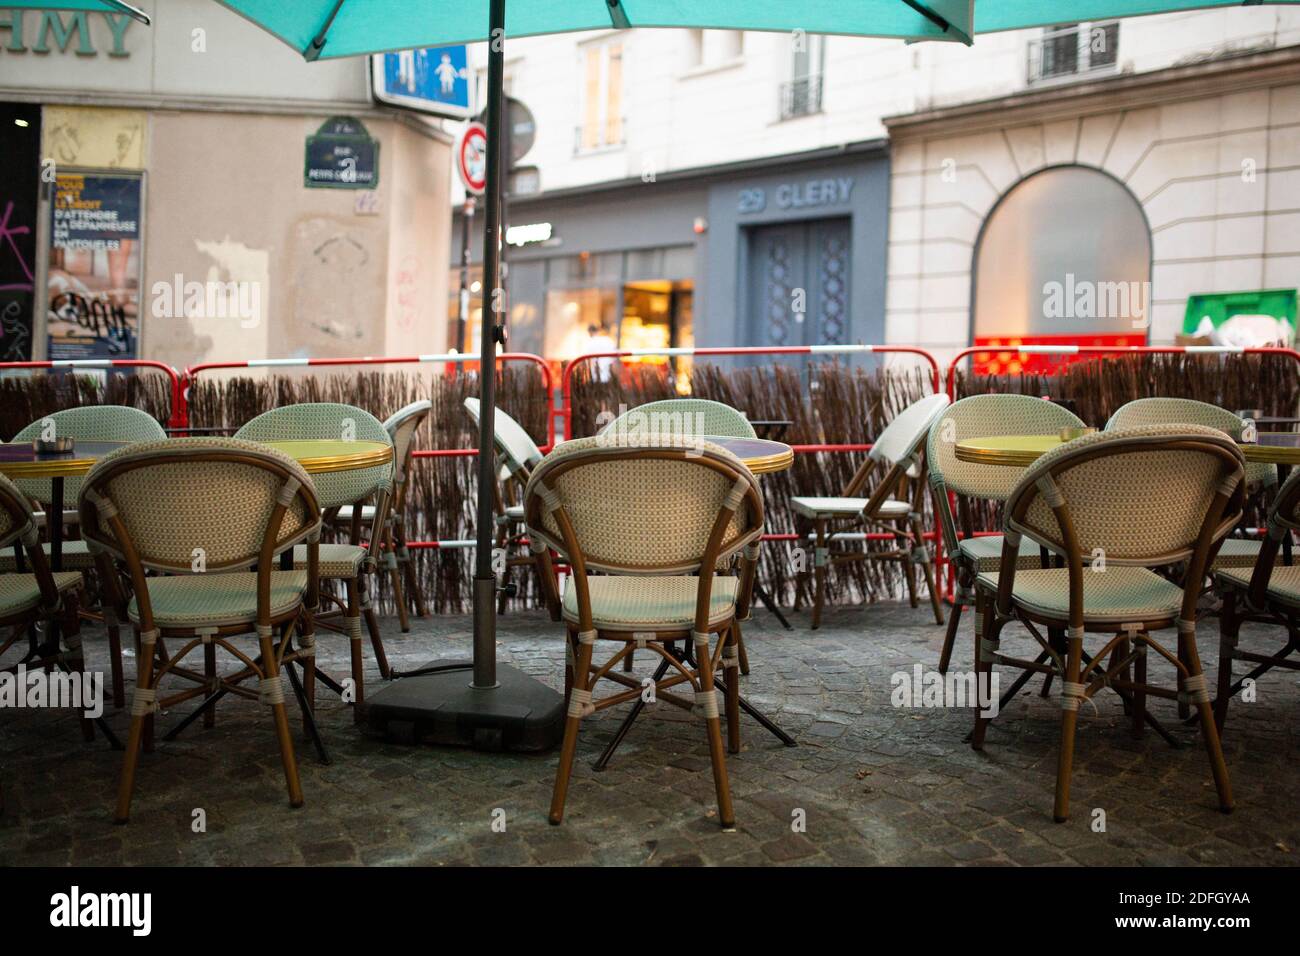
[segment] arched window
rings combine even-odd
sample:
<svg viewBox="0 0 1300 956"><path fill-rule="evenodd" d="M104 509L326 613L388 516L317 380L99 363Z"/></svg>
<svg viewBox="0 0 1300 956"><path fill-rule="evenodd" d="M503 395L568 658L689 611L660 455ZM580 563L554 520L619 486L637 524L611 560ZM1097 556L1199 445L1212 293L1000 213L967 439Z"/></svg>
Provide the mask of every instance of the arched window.
<svg viewBox="0 0 1300 956"><path fill-rule="evenodd" d="M1150 313L1151 235L1143 210L1128 189L1106 173L1084 166L1059 166L1046 169L1019 182L998 202L985 221L976 249L973 328L975 343L1071 339L1081 342L1131 337L1145 342Z"/></svg>

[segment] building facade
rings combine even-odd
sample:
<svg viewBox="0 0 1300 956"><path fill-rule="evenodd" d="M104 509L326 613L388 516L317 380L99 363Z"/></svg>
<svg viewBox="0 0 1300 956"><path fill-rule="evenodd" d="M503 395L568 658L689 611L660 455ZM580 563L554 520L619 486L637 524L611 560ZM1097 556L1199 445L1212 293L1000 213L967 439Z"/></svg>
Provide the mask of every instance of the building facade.
<svg viewBox="0 0 1300 956"><path fill-rule="evenodd" d="M979 36L974 46L722 31L619 31L510 40L506 47L506 87L536 115L536 143L521 162L529 196L513 199L508 224L551 223L559 246L508 252L514 262L596 251L596 241L560 230L561 206L582 207L587 232L616 231L625 249L658 230L661 215L681 223L673 243L696 249L692 323L699 344L767 344L770 327L844 329L849 342L919 344L945 355L977 342L1052 339L1168 343L1184 332L1193 299L1233 299L1262 310L1274 291L1294 310L1299 241L1291 155L1297 117L1289 76L1300 46L1300 9L1267 7L1207 10ZM812 226L780 243L764 238L761 220L730 214L724 192L761 178L766 210L780 185L767 172L826 164L835 150L868 152L891 180L885 208L867 208L874 193L855 177L847 323L821 313L809 278L835 266L844 233ZM766 313L773 300L755 289L764 248L778 270L793 270L807 295L774 324ZM709 194L682 189L683 212L644 197L648 191L690 179ZM529 322L552 321L537 296L550 285L533 275ZM886 297L876 297L876 254L887 262ZM1096 290L1129 297L1115 308L1095 308ZM1017 248L1015 238L1033 231L1042 241L1033 249ZM708 229L692 239L683 230L700 215ZM830 206L812 216L805 205L799 217L834 220ZM604 305L607 332L623 307ZM548 348L548 331L526 340ZM453 184L454 209L463 196Z"/></svg>
<svg viewBox="0 0 1300 956"><path fill-rule="evenodd" d="M643 349L745 343L777 346L841 344L881 340L883 321L888 164L883 141L874 141L835 150L809 152L614 183L513 198L508 207L506 300L511 347L563 360L593 349L593 343ZM468 338L472 348L481 316L481 232L471 238L473 310ZM449 298L449 315L455 317L459 303L454 292ZM449 285L457 289L459 268L452 268ZM459 212L453 235L462 236Z"/></svg>
<svg viewBox="0 0 1300 956"><path fill-rule="evenodd" d="M0 306L4 311L3 358L148 358L183 367L198 362L288 357L405 354L439 351L444 338L451 138L437 121L373 105L365 59L308 64L277 40L210 0L172 0L141 4L154 18L150 28L117 14L4 10L0 19L0 150L14 158L0 175L0 217L8 242L0 242Z"/></svg>

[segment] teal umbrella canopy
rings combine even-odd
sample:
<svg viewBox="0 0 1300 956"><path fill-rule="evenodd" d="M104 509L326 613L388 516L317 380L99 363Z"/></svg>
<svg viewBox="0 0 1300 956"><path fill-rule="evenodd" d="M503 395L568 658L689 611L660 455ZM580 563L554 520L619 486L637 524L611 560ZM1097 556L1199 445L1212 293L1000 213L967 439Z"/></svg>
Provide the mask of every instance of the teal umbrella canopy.
<svg viewBox="0 0 1300 956"><path fill-rule="evenodd" d="M92 12L123 13L147 25L151 22L149 17L137 7L122 0L30 0L0 0L0 9L9 8L16 8L46 10L65 10L79 12Z"/></svg>
<svg viewBox="0 0 1300 956"><path fill-rule="evenodd" d="M972 35L973 2L967 0L667 0L507 0L506 38L602 29L644 27L682 28L686 27L852 35L922 40L947 40L969 43ZM269 31L310 59L342 57L414 47L488 40L489 0L462 0L450 3L433 0L275 0L219 0Z"/></svg>
<svg viewBox="0 0 1300 956"><path fill-rule="evenodd" d="M1212 8L1262 5L1260 0L796 0L507 0L506 38L614 28L708 28L894 38L912 41L943 40L970 43L976 34L1063 23ZM309 59L331 58L488 39L488 0L273 0L218 0L281 39ZM118 5L108 0L72 0L48 5L93 8ZM0 0L0 6L40 6L32 2ZM1300 0L1264 0L1269 3L1298 4Z"/></svg>

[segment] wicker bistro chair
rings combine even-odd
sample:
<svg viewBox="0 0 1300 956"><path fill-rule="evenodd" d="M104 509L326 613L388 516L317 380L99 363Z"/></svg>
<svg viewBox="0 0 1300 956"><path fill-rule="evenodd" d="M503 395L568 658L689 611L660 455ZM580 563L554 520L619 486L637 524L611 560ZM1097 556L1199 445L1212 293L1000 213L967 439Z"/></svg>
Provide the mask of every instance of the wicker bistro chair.
<svg viewBox="0 0 1300 956"><path fill-rule="evenodd" d="M1059 675L1062 711L1054 817L1060 823L1068 818L1075 731L1080 707L1106 685L1125 698L1136 735L1148 720L1147 695L1189 702L1197 708L1222 811L1229 812L1234 802L1195 640L1195 615L1200 583L1221 539L1241 516L1244 497L1244 460L1235 443L1219 430L1198 425L1165 425L1100 432L1061 445L1030 467L1007 500L1002 564L998 572L979 572L975 586L984 592L982 617L977 622L979 680L986 680L996 664ZM1012 619L1022 623L1051 659L1050 664L1013 658L998 652L1001 630ZM1024 536L1065 558L1065 568L1021 570L1019 544ZM1147 649L1167 659L1177 669L1177 691L1147 683ZM1149 569L1185 561L1189 569L1182 587ZM1177 656L1152 639L1150 632L1177 626ZM1039 635L1035 623L1066 631L1066 644L1054 646ZM973 749L982 749L989 718L980 710L971 740ZM1093 656L1083 652L1086 632L1112 635Z"/></svg>
<svg viewBox="0 0 1300 956"><path fill-rule="evenodd" d="M617 433L635 440L638 435L652 437L658 434L755 438L757 434L742 412L723 403L704 399L667 399L644 404L623 412L600 430L601 435Z"/></svg>
<svg viewBox="0 0 1300 956"><path fill-rule="evenodd" d="M55 412L24 427L14 437L14 442L28 442L40 437L51 421L56 435L84 441L155 441L167 438L165 430L151 415L134 407L105 405L78 407ZM61 558L64 569L82 572L97 571L100 579L102 619L109 637L110 673L115 707L122 707L126 701L119 624L113 602L106 591L107 575L114 573L110 562L93 554L85 540L65 539L61 545ZM26 478L15 480L15 485L31 500L35 501L48 513L53 505L51 479ZM64 480L65 523L75 523L77 514L74 506L82 483L82 478L70 477ZM0 554L0 572L16 570L16 559L12 553ZM99 616L82 607L82 617L97 621ZM43 545L47 555L52 551L49 543Z"/></svg>
<svg viewBox="0 0 1300 956"><path fill-rule="evenodd" d="M1242 419L1230 412L1212 404L1184 398L1153 397L1135 400L1118 408L1106 424L1106 430L1158 424L1192 423L1219 429L1235 439L1240 438L1243 426ZM1228 537L1223 540L1211 571L1228 567L1249 569L1255 567L1260 551L1260 541L1238 537ZM1274 464L1247 462L1245 470L1246 494L1267 493L1278 485L1278 471Z"/></svg>
<svg viewBox="0 0 1300 956"><path fill-rule="evenodd" d="M322 580L341 581L346 598L320 592L338 605L343 624L338 623L338 614L326 615L311 607L316 626L349 636L355 722L362 722L365 702L362 633L363 618L381 675L387 680L391 673L374 610L370 602L365 577L376 570L376 559L391 500L393 469L391 463L371 468L319 474L314 478L317 503L330 514L347 505L357 506L368 500L375 500L376 512L366 544L359 543L360 523L352 525L358 536L347 542L329 543L319 545L319 575ZM359 441L390 442L389 433L380 421L361 408L337 403L305 403L273 409L251 420L236 432L235 438L251 441L337 439L347 436ZM295 570L305 570L310 559L306 545L295 548L292 562ZM343 696L343 688L321 673L322 680ZM308 681L307 698L314 703L314 681ZM320 672L312 670L309 678Z"/></svg>
<svg viewBox="0 0 1300 956"><path fill-rule="evenodd" d="M581 719L599 711L640 697L643 684L614 668L633 648L646 648L661 656L676 672L655 684L656 697L699 714L705 721L722 826L733 827L734 816L726 770L714 673L719 664L724 668L730 750L739 752L739 677L734 625L740 578L713 574L718 560L743 550L748 564L755 560L763 523L762 495L756 480L740 460L716 445L666 436L657 443L631 446L594 437L564 443L533 471L524 494L529 536L558 551L572 566L562 605L567 634L566 691L568 714L549 818L554 825L562 820ZM608 661L598 667L591 662L597 638L623 645ZM592 692L602 677L626 689L596 701ZM669 689L687 683L694 691L693 702ZM677 644L689 642L686 653L677 652ZM671 487L668 498L656 492Z"/></svg>
<svg viewBox="0 0 1300 956"><path fill-rule="evenodd" d="M742 412L724 403L705 399L666 399L644 404L623 412L600 430L599 435L608 441L657 443L663 435L675 435L696 438L707 436L747 438L757 438L755 430ZM750 666L739 620L736 626L741 675L748 675ZM752 594L747 591L738 601L741 620L749 621L749 609L752 603ZM717 572L732 571L733 556L719 563ZM624 660L624 672L632 672L634 664L634 654L630 653ZM747 586L751 591L754 583L752 577Z"/></svg>
<svg viewBox="0 0 1300 956"><path fill-rule="evenodd" d="M271 706L291 805L301 806L303 798L285 711L281 667L298 660L311 675L309 593L313 587L320 514L311 477L292 459L260 444L235 439L180 438L129 446L100 459L85 478L78 506L84 536L127 566L135 595L125 609L141 644L131 723L115 812L117 823L128 820L140 748L157 711L218 689ZM277 555L304 542L310 554L308 570L278 571ZM218 677L214 666L217 647L233 655L244 667L234 676ZM261 653L254 659L232 643L231 637L256 632ZM195 685L164 697L159 691L161 680L170 674L193 681ZM206 672L199 674L182 666L188 655L202 647ZM170 656L162 649L167 638L186 642L179 652ZM294 629L303 630L304 655L293 649ZM241 685L248 677L258 677L257 691Z"/></svg>
<svg viewBox="0 0 1300 956"><path fill-rule="evenodd" d="M930 548L924 542L919 504L924 483L918 480L914 501L897 500L894 495L903 491L909 478L920 479L923 473L922 447L932 422L950 402L945 394L935 394L919 400L897 415L876 440L867 458L848 483L840 497L793 497L789 500L796 515L811 521L815 532L815 594L811 627L819 628L824 599L827 565L864 560L891 560L903 563L912 607L918 606L914 566L920 564L925 575L936 623L943 623ZM863 551L832 551L829 545L834 537L836 524L882 530L893 535L898 547L889 551L873 551L865 545ZM873 471L882 464L887 470L869 497L859 497Z"/></svg>
<svg viewBox="0 0 1300 956"><path fill-rule="evenodd" d="M30 669L58 667L84 673L79 630L78 593L83 583L78 571L52 572L45 551L40 546L36 519L25 495L7 478L0 476L0 548L22 547L30 572L0 574L0 629L8 629L8 636L0 636L0 659L19 642L30 626L39 622L57 622L62 625L62 647L55 647L50 643L33 645L20 662ZM83 718L83 732L88 740L94 739L91 723ZM16 664L0 668L0 672L17 673Z"/></svg>
<svg viewBox="0 0 1300 956"><path fill-rule="evenodd" d="M512 478L521 489L526 486L532 472L543 459L541 451L521 425L498 407L494 419L494 442L497 455L498 481L494 491L496 519L496 546L505 556L505 569L501 579L498 613L505 613L507 601L512 591L509 581L513 567L535 567L544 601L553 621L560 621L560 602L550 550L544 547L531 548L531 554L521 554L525 530L525 505L512 503L507 496L506 488ZM480 420L480 400L468 397L463 403L476 428Z"/></svg>
<svg viewBox="0 0 1300 956"><path fill-rule="evenodd" d="M998 570L1004 541L1001 535L976 535L971 514L971 499L1004 502L1021 479L1022 470L1006 466L957 460L955 449L960 440L1010 434L1056 434L1063 428L1082 428L1085 424L1071 412L1049 401L1025 395L993 394L967 397L954 403L931 425L926 454L930 484L946 553L955 566L957 590L949 616L939 664L940 673L947 674L963 609L977 600L974 584L976 574ZM1031 540L1021 539L1018 568L1044 568L1043 553ZM951 496L956 499L957 513L954 517Z"/></svg>
<svg viewBox="0 0 1300 956"><path fill-rule="evenodd" d="M406 598L410 597L418 617L428 617L427 604L418 580L413 559L407 546L406 509L407 484L413 460L415 433L433 408L429 400L419 400L400 409L382 423L394 446L394 460L392 504L383 536L385 570L389 574L402 632L409 632L410 626ZM375 505L362 505L358 508L349 504L338 509L334 519L338 524L349 528L353 541L361 538L361 525L373 525L377 510Z"/></svg>
<svg viewBox="0 0 1300 956"><path fill-rule="evenodd" d="M1218 682L1215 704L1215 725L1222 731L1230 699L1241 690L1246 680L1254 680L1275 666L1300 671L1300 660L1290 657L1300 651L1300 565L1277 566L1277 555L1284 537L1300 529L1300 470L1291 474L1276 496L1268 514L1268 535L1260 550L1258 562L1252 569L1221 565L1215 574L1216 584L1224 599L1220 620L1220 640ZM1278 652L1268 655L1242 650L1238 647L1240 625L1247 621L1258 621L1283 626L1286 630L1286 643ZM1241 680L1233 681L1233 661L1243 661L1256 665Z"/></svg>

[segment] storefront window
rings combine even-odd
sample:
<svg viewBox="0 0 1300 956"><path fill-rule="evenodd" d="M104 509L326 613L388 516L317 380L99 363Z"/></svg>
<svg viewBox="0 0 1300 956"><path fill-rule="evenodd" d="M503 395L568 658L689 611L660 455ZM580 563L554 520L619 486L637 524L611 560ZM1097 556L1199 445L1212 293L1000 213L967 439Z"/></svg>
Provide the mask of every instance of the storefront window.
<svg viewBox="0 0 1300 956"><path fill-rule="evenodd" d="M476 266L469 269L469 320L464 342L460 340L461 333L459 324L460 314L460 268L450 270L448 282L447 343L448 351L454 350L462 352L477 350L482 316L482 305L481 286L482 268Z"/></svg>

